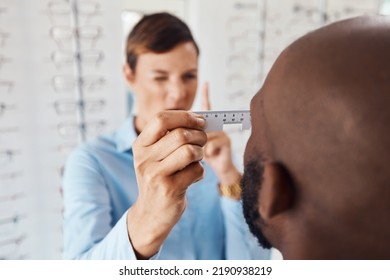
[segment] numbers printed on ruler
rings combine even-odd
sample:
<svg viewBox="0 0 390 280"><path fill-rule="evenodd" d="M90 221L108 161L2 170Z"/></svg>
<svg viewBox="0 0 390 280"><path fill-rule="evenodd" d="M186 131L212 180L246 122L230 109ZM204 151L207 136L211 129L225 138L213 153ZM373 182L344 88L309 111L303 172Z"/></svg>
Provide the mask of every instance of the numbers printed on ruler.
<svg viewBox="0 0 390 280"><path fill-rule="evenodd" d="M205 130L206 132L223 130L223 125L232 124L242 124L242 130L247 130L251 128L250 111L248 110L232 110L228 111L199 111L193 112L204 116L206 120L206 126Z"/></svg>

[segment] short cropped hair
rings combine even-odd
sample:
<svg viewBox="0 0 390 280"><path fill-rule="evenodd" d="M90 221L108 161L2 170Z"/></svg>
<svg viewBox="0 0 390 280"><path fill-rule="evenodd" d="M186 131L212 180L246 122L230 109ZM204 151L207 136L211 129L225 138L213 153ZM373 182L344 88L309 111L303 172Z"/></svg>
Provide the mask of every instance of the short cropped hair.
<svg viewBox="0 0 390 280"><path fill-rule="evenodd" d="M199 49L188 26L180 19L166 12L162 12L148 15L146 15L137 23L129 34L127 39L126 54L126 61L133 72L135 72L137 61L139 55L147 52L162 53L168 52L181 43L192 42L194 45L198 54L199 54Z"/></svg>

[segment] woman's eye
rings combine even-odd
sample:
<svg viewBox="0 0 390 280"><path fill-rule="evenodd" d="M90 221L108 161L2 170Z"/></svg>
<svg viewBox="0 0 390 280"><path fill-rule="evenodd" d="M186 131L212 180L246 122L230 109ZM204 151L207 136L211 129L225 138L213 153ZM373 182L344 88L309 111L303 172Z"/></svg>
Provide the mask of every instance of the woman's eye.
<svg viewBox="0 0 390 280"><path fill-rule="evenodd" d="M167 77L162 76L160 77L155 77L154 80L157 81L163 81L167 80Z"/></svg>
<svg viewBox="0 0 390 280"><path fill-rule="evenodd" d="M184 76L184 80L190 80L195 79L198 77L194 74L185 74Z"/></svg>

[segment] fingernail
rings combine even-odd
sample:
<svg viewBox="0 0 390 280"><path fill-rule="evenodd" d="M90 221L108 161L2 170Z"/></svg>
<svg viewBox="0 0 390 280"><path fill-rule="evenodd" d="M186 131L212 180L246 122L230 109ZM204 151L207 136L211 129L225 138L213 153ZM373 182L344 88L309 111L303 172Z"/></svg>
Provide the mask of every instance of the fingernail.
<svg viewBox="0 0 390 280"><path fill-rule="evenodd" d="M194 113L193 114L196 119L198 125L202 127L204 127L206 122L206 121L203 115L198 114Z"/></svg>
<svg viewBox="0 0 390 280"><path fill-rule="evenodd" d="M206 121L202 115L201 117L197 117L197 123L200 125L198 126L204 127L206 123Z"/></svg>

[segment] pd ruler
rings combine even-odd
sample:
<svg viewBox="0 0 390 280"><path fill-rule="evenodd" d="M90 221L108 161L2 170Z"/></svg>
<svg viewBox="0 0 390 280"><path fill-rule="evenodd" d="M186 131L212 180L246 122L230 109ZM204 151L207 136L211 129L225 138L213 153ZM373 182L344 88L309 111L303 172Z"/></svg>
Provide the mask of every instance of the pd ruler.
<svg viewBox="0 0 390 280"><path fill-rule="evenodd" d="M248 110L232 110L228 111L199 111L193 112L204 116L206 120L206 125L205 130L206 132L223 130L223 125L230 124L241 124L241 130L247 130L251 128L250 111Z"/></svg>

